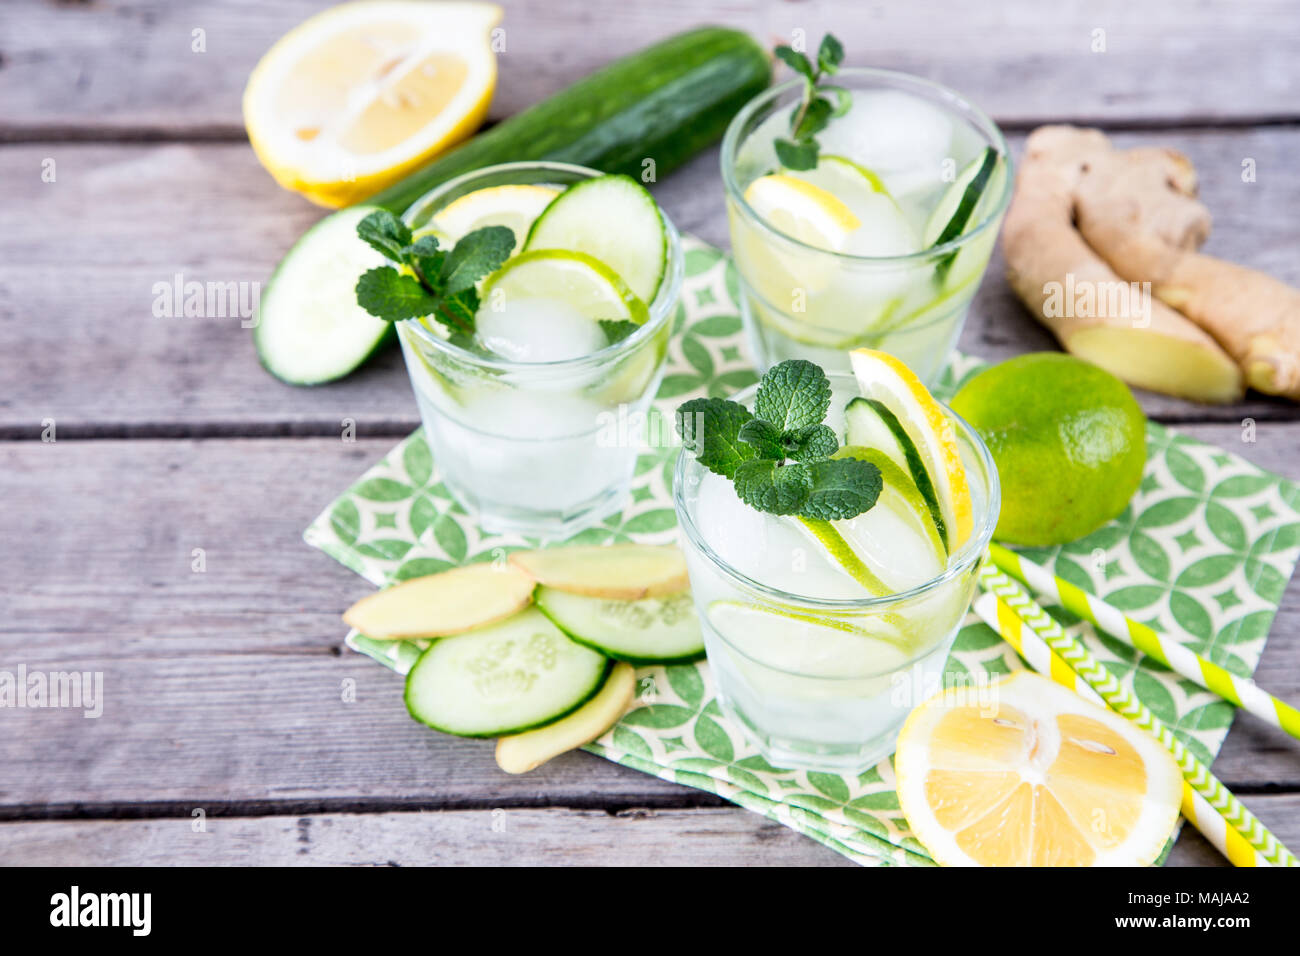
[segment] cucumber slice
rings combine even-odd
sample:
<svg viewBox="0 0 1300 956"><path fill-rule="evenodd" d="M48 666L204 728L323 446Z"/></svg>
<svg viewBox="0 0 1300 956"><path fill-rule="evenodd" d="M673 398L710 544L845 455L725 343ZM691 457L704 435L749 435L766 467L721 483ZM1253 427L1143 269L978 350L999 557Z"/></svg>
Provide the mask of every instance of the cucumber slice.
<svg viewBox="0 0 1300 956"><path fill-rule="evenodd" d="M924 247L928 248L954 240L982 222L1002 189L1006 174L1006 165L1001 155L992 147L986 147L981 156L967 166L940 198L926 225L923 235ZM946 289L957 289L982 271L991 253L995 230L988 230L989 235L942 259L936 266L936 274Z"/></svg>
<svg viewBox="0 0 1300 956"><path fill-rule="evenodd" d="M974 213L998 163L999 155L993 147L986 147L980 157L965 167L940 198L929 218L923 233L923 244L927 248L948 242L963 234L973 221Z"/></svg>
<svg viewBox="0 0 1300 956"><path fill-rule="evenodd" d="M900 421L888 407L879 400L857 397L849 402L845 409L846 429L846 446L861 446L880 450L909 475L926 504L938 533L944 542L948 542L948 535L934 483L915 444Z"/></svg>
<svg viewBox="0 0 1300 956"><path fill-rule="evenodd" d="M704 656L704 643L690 590L662 597L628 601L614 600L575 594L543 586L538 589L535 600L541 611L575 641L594 648L609 657L635 664L670 663L685 663L697 660Z"/></svg>
<svg viewBox="0 0 1300 956"><path fill-rule="evenodd" d="M411 717L439 731L464 737L493 737L512 734L555 721L578 708L601 688L610 664L604 656L571 640L537 609L529 608L506 621L433 642L415 663L406 678L405 701Z"/></svg>
<svg viewBox="0 0 1300 956"><path fill-rule="evenodd" d="M362 205L337 212L318 223L304 235L279 264L263 290L253 337L261 365L282 381L297 385L317 385L344 377L394 339L394 324L373 317L356 303L356 278L372 267L386 264L386 260L357 236L356 225L377 207Z"/></svg>
<svg viewBox="0 0 1300 956"><path fill-rule="evenodd" d="M594 177L571 186L548 206L533 224L524 250L561 249L584 253L601 261L614 270L643 302L652 303L667 269L668 237L664 220L651 194L632 178L624 175Z"/></svg>

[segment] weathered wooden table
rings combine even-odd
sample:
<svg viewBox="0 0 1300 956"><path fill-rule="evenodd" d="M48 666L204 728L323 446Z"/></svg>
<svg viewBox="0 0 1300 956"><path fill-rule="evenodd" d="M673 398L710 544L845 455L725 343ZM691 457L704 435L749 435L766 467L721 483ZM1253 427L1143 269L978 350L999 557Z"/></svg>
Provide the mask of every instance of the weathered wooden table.
<svg viewBox="0 0 1300 956"><path fill-rule="evenodd" d="M8 0L0 8L0 459L0 620L0 669L102 671L104 716L65 710L0 710L0 863L843 863L811 840L712 797L576 752L520 778L498 772L489 745L429 733L406 717L394 676L343 648L339 612L371 586L301 541L301 530L328 500L419 423L405 373L395 352L336 386L296 390L265 375L238 319L157 316L155 282L259 282L320 211L276 186L255 161L240 125L239 96L250 67L274 39L323 3L148 0ZM507 4L507 43L493 116L502 117L576 79L607 59L698 22L727 22L771 40L835 29L853 62L910 70L956 86L999 120L1018 150L1025 131L1044 120L1100 123L1123 141L1176 145L1195 160L1216 225L1210 250L1300 283L1300 179L1293 159L1300 151L1300 7L1288 0L1058 4L1013 0L996 3L771 3L754 0L660 0L652 5L529 0ZM1211 409L1143 394L1148 414L1282 473L1300 477L1300 407L1253 397L1237 407ZM1280 837L1300 846L1300 744L1240 716L1214 769ZM973 310L961 347L992 359L1055 345L1014 302L995 260ZM657 195L678 225L720 245L727 241L715 150L659 184ZM1257 676L1274 693L1300 700L1300 584L1291 582ZM1220 863L1197 833L1185 830L1171 862ZM1243 442L1245 418L1258 423L1254 443ZM356 680L356 702L343 701L344 680ZM346 419L355 423L356 442L341 440Z"/></svg>

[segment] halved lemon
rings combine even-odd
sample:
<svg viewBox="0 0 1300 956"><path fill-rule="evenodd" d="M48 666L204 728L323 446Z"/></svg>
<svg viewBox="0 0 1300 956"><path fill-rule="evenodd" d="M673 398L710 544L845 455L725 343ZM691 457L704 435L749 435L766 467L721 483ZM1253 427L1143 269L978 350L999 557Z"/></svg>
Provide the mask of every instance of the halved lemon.
<svg viewBox="0 0 1300 956"><path fill-rule="evenodd" d="M863 397L880 401L897 417L914 443L936 492L948 536L949 552L954 553L969 537L973 529L973 508L970 489L952 421L939 403L910 369L896 357L881 351L861 348L850 352L851 365Z"/></svg>
<svg viewBox="0 0 1300 956"><path fill-rule="evenodd" d="M441 210L432 220L440 239L443 235L452 243L474 230L495 225L507 226L514 232L516 240L514 252L522 251L530 226L562 190L556 187L528 184L510 184L480 189L460 197Z"/></svg>
<svg viewBox="0 0 1300 956"><path fill-rule="evenodd" d="M1123 718L1032 672L1022 671L981 689L955 687L939 693L914 710L901 730L895 762L900 806L915 834L936 861L944 865L1023 866L1148 866L1158 857L1178 818L1183 779L1173 758L1156 739Z"/></svg>
<svg viewBox="0 0 1300 956"><path fill-rule="evenodd" d="M495 87L497 68L489 37L503 14L495 4L466 2L441 3L370 0L342 4L310 18L276 42L253 70L243 97L243 117L251 143L260 161L280 184L330 208L347 205L368 197L472 134L484 119Z"/></svg>

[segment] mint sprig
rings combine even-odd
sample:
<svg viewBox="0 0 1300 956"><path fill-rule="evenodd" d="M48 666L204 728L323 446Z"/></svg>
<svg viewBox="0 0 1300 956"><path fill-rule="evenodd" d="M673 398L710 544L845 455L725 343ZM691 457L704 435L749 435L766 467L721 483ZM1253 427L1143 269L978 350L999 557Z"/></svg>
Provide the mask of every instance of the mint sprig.
<svg viewBox="0 0 1300 956"><path fill-rule="evenodd" d="M850 519L873 508L882 488L882 475L875 464L855 458L832 458L840 445L832 429L823 422L831 401L830 383L822 369L805 360L789 360L771 368L760 382L752 413L738 402L715 398L690 399L677 408L677 427L685 448L708 470L731 480L740 499L755 510L776 515L795 515L818 520Z"/></svg>
<svg viewBox="0 0 1300 956"><path fill-rule="evenodd" d="M805 80L801 102L791 118L789 138L778 138L774 144L777 157L785 167L794 170L811 170L817 165L820 148L815 138L828 124L832 118L844 115L851 105L850 93L846 88L825 83L826 78L837 73L844 56L843 46L832 34L826 34L821 41L815 64L804 54L787 45L775 47L774 54Z"/></svg>
<svg viewBox="0 0 1300 956"><path fill-rule="evenodd" d="M358 304L372 315L389 322L429 316L443 324L454 335L472 335L480 302L476 287L479 280L499 268L509 257L516 243L512 230L503 226L488 226L465 235L449 250L442 249L436 237L426 234L413 242L411 230L400 218L385 210L375 210L357 224L358 236L388 259L405 268L406 272L387 265L370 269L360 277L355 288Z"/></svg>

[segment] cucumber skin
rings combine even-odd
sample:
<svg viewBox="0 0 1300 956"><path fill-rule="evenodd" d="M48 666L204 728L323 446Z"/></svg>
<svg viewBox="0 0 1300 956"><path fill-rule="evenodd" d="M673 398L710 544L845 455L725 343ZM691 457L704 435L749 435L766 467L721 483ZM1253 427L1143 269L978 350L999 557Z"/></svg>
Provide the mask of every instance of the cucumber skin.
<svg viewBox="0 0 1300 956"><path fill-rule="evenodd" d="M302 381L284 377L273 366L275 360L265 352L261 331L263 327L262 317L259 313L258 323L253 330L253 340L259 362L267 372L281 382L298 387L313 387L331 383L349 375L368 362L371 358L395 344L397 340L395 323L388 323L387 329L376 339L371 348L362 355L346 370L332 377L308 381ZM311 235L326 226L333 214L311 226L281 260L264 285L268 293L273 287L279 274L300 244L307 242ZM370 203L361 204L371 209Z"/></svg>
<svg viewBox="0 0 1300 956"><path fill-rule="evenodd" d="M460 174L503 162L548 160L588 166L607 173L625 173L639 180L644 159L654 159L656 179L676 168L700 150L720 139L733 115L770 82L771 62L765 50L747 33L723 27L704 27L681 33L617 61L467 141L396 184L364 201L400 214L429 190Z"/></svg>
<svg viewBox="0 0 1300 956"><path fill-rule="evenodd" d="M608 680L613 668L613 661L606 656L603 672L595 682L590 692L568 709L559 714L542 721L509 729L482 733L469 734L447 729L426 720L417 714L411 703L410 696L411 675L415 673L422 660L437 644L436 639L425 650L407 672L403 695L403 700L409 714L415 721L436 731L450 735L470 739L489 739L521 733L525 731L547 726L568 716L590 701L604 686Z"/></svg>
<svg viewBox="0 0 1300 956"><path fill-rule="evenodd" d="M569 630L541 603L535 603L536 608L572 641L599 653L613 661L621 661L636 666L673 665L694 663L707 657L704 648L693 654L670 658L650 657L640 657L617 653L583 638Z"/></svg>

